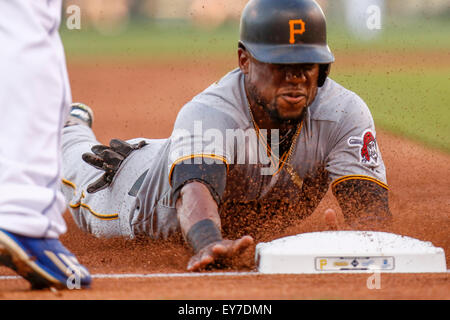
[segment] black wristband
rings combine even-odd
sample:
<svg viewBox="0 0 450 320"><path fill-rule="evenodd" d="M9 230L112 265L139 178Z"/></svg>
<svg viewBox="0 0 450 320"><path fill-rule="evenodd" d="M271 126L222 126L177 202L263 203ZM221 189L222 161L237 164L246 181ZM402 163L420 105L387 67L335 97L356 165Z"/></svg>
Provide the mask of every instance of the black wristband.
<svg viewBox="0 0 450 320"><path fill-rule="evenodd" d="M194 224L186 234L186 239L188 243L189 243L196 253L206 246L214 242L221 241L222 239L221 231L217 227L212 220L208 219L204 219Z"/></svg>

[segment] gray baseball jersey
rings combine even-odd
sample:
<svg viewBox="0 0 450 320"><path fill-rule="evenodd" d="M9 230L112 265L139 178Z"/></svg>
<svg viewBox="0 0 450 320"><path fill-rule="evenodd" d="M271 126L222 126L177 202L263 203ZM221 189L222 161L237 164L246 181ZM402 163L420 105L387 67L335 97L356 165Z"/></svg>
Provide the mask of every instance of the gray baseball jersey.
<svg viewBox="0 0 450 320"><path fill-rule="evenodd" d="M370 180L387 189L385 169L376 141L374 122L367 106L361 98L329 78L320 89L314 101L307 109L302 122L298 125L291 147L285 154L279 155L275 138L268 147L265 132L257 127L252 118L244 87L244 74L237 68L195 97L181 109L177 117L172 135L167 139L156 140L146 139L148 145L127 157L109 187L94 194L89 194L85 191L88 184L96 180L103 173L80 160L82 153L89 152L92 145L99 144L90 128L78 125L65 128L63 136L64 182L63 191L69 204L70 210L79 227L98 236L123 236L132 237L138 234L146 234L152 237L165 237L171 232L179 229L175 206L175 198L171 185L171 174L178 163L199 163L206 161L227 164L226 186L222 202L267 202L282 198L292 204L294 210L302 211L306 205L311 212L316 206L306 203L311 193L323 193L323 185L335 184L350 179ZM134 143L143 139L134 139L129 141ZM276 138L276 131L270 135Z"/></svg>

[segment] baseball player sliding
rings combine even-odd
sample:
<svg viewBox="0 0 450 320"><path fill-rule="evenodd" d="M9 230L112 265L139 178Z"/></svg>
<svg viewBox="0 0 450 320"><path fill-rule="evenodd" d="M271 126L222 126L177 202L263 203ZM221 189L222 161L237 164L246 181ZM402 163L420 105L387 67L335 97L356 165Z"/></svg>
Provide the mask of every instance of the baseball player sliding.
<svg viewBox="0 0 450 320"><path fill-rule="evenodd" d="M91 129L94 112L84 104L74 104L67 124L63 131L63 191L74 219L80 228L99 237L148 235L153 238L163 238L174 232L180 232L194 252L186 269L194 271L238 255L253 243L253 237L246 235L236 240L222 238L221 219L233 205L243 207L256 203L259 208L276 203L277 213L292 212L299 220L312 213L330 186L342 209L346 222L355 228L376 228L390 221L385 169L376 141L374 122L367 106L356 94L344 88L328 77L333 55L327 46L325 17L317 2L310 0L250 0L243 12L238 53L239 66L192 99L178 114L172 135L167 139L134 139L126 142L114 138L108 146L100 145Z"/></svg>

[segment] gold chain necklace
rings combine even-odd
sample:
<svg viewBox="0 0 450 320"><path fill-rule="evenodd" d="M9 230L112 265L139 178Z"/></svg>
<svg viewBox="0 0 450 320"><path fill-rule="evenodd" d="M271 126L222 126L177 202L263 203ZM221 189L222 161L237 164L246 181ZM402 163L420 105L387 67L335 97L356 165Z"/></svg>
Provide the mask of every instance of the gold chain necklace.
<svg viewBox="0 0 450 320"><path fill-rule="evenodd" d="M274 175L275 175L281 171L283 167L286 168L286 172L290 175L291 179L296 186L301 190L303 185L303 180L298 174L289 162L291 161L292 153L303 126L303 120L297 125L297 129L290 147L287 152L288 154L286 158L284 153L277 161L281 162L281 166ZM272 153L270 147L267 143L267 141L264 141L260 133L259 128L255 121L248 99L246 96L247 100L247 105L253 125L253 126L257 133L258 137L266 146L267 153L272 157ZM286 161L281 160L287 158Z"/></svg>

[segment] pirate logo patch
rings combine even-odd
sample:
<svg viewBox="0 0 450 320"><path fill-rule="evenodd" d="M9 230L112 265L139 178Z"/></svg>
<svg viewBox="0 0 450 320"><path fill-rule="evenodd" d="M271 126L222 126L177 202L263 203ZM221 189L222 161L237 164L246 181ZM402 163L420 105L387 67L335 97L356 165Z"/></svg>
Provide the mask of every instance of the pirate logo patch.
<svg viewBox="0 0 450 320"><path fill-rule="evenodd" d="M370 130L365 130L361 137L353 136L348 139L348 145L352 147L356 146L360 147L360 159L361 163L366 164L373 164L377 165L379 156L378 152L378 148L375 136L373 134Z"/></svg>

